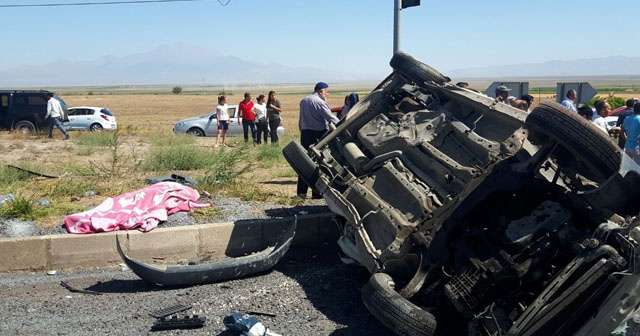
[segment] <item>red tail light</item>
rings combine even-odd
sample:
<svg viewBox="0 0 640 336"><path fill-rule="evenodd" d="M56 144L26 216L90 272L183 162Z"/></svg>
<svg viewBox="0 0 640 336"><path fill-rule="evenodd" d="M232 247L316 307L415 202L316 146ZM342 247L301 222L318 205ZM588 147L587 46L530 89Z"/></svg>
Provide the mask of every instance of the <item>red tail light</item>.
<svg viewBox="0 0 640 336"><path fill-rule="evenodd" d="M100 117L106 121L109 121L108 117L106 115L102 114L100 114Z"/></svg>

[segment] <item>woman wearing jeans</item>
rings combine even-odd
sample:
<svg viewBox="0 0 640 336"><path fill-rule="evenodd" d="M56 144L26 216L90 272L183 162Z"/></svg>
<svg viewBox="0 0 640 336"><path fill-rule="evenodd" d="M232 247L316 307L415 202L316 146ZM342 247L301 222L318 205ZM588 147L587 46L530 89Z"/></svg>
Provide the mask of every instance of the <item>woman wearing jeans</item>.
<svg viewBox="0 0 640 336"><path fill-rule="evenodd" d="M278 141L277 129L280 124L281 120L280 114L282 111L280 103L275 97L276 93L272 90L268 92L268 97L266 105L267 107L267 116L269 127L271 140L272 144L277 143Z"/></svg>

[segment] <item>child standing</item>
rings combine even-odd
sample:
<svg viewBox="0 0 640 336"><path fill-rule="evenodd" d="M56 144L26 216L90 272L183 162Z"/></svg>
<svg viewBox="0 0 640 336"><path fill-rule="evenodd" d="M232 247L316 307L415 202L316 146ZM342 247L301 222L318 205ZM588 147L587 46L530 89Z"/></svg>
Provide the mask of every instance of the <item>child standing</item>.
<svg viewBox="0 0 640 336"><path fill-rule="evenodd" d="M218 105L216 109L217 113L217 126L218 128L216 140L215 147L219 147L219 142L222 135L222 145L225 146L227 132L229 127L230 117L228 113L228 106L226 103L226 97L223 95L218 97Z"/></svg>

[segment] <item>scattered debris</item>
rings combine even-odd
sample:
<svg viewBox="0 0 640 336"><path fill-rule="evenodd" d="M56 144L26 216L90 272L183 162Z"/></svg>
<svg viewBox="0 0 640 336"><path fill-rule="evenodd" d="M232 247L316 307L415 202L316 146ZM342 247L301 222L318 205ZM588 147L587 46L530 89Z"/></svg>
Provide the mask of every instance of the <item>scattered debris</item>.
<svg viewBox="0 0 640 336"><path fill-rule="evenodd" d="M48 272L47 270L47 275L56 275L57 271L55 270L49 270Z"/></svg>
<svg viewBox="0 0 640 336"><path fill-rule="evenodd" d="M7 167L15 169L26 172L32 175L49 178L59 178L59 176L49 175L28 170L24 168L12 165L6 165Z"/></svg>
<svg viewBox="0 0 640 336"><path fill-rule="evenodd" d="M90 290L80 289L75 288L67 284L66 282L62 281L61 280L60 284L67 289L72 292L87 294L98 295L102 295L102 293Z"/></svg>
<svg viewBox="0 0 640 336"><path fill-rule="evenodd" d="M5 195L1 195L0 198L0 205L4 205L7 202L13 201L15 200L15 196L12 194L7 194Z"/></svg>
<svg viewBox="0 0 640 336"><path fill-rule="evenodd" d="M186 176L178 174L173 174L169 175L161 176L150 178L146 178L145 183L149 184L153 184L161 182L175 182L180 183L187 186L194 186L198 184L198 182Z"/></svg>
<svg viewBox="0 0 640 336"><path fill-rule="evenodd" d="M199 328L203 327L206 321L206 317L201 317L197 315L189 316L185 316L180 318L176 315L174 315L169 318L165 317L159 318L152 326L151 330L158 330L181 329L190 329Z"/></svg>
<svg viewBox="0 0 640 336"><path fill-rule="evenodd" d="M242 335L249 336L280 336L280 335L271 331L263 325L261 321L257 317L244 313L238 312L225 317L224 316L223 322L226 327L233 331L237 331L242 333Z"/></svg>
<svg viewBox="0 0 640 336"><path fill-rule="evenodd" d="M154 311L152 311L149 313L152 317L159 318L165 317L174 314L184 311L191 308L193 306L189 305L182 304L178 304L172 306Z"/></svg>

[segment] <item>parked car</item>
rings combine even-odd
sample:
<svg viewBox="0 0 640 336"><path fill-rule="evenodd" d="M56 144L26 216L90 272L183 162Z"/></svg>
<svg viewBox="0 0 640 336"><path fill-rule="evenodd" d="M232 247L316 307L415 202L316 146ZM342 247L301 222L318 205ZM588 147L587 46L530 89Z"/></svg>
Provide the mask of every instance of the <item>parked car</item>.
<svg viewBox="0 0 640 336"><path fill-rule="evenodd" d="M117 124L116 119L112 112L108 109L103 107L97 107L81 106L79 107L72 107L68 109L69 129L74 130L87 130L92 131L113 130L117 130Z"/></svg>
<svg viewBox="0 0 640 336"><path fill-rule="evenodd" d="M0 90L0 129L5 130L15 130L19 132L31 134L48 128L49 122L45 117L47 113L48 90ZM64 113L63 120L64 118L63 126L67 128L66 118L67 106L63 100L55 94L54 96L60 103Z"/></svg>
<svg viewBox="0 0 640 336"><path fill-rule="evenodd" d="M184 133L198 136L217 137L217 118L216 109L204 115L181 120L176 123L173 129L173 133ZM230 116L230 122L227 136L243 136L243 129L241 124L238 124L239 112L238 105L228 105L228 112ZM282 136L285 130L282 123L278 127L277 132L278 136Z"/></svg>
<svg viewBox="0 0 640 336"><path fill-rule="evenodd" d="M606 134L554 101L541 102L530 114L450 83L450 78L401 51L391 58L392 73L307 151L296 140L283 148L283 154L298 175L320 194L337 217L341 234L338 243L344 254L369 271L371 277L361 290L364 305L379 320L397 335L608 335L640 306L640 201L636 194L640 187L640 169Z"/></svg>

